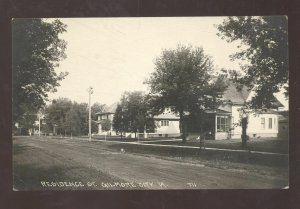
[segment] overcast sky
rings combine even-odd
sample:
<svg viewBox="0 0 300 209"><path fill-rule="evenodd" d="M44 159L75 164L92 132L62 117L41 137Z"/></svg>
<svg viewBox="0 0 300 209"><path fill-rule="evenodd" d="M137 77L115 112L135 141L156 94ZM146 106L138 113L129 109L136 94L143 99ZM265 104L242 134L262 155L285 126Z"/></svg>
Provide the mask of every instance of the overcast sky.
<svg viewBox="0 0 300 209"><path fill-rule="evenodd" d="M54 99L60 97L67 97L73 101L82 102L88 102L88 94L87 90L90 85L94 88L94 93L92 96L92 103L97 102L109 105L118 101L124 91L130 91L139 90L147 92L148 88L143 82L154 70L154 59L160 55L163 49L174 49L180 43L186 45L199 46L203 47L205 53L211 56L217 69L224 68L239 69L238 63L230 60L229 55L235 52L237 44L233 43L228 43L215 34L218 32L215 26L223 22L224 17L169 17L165 18L71 18L61 19L67 26L67 32L60 37L68 42L66 52L67 58L61 62L57 72L66 71L70 73L62 82L56 93L50 95L50 99Z"/></svg>

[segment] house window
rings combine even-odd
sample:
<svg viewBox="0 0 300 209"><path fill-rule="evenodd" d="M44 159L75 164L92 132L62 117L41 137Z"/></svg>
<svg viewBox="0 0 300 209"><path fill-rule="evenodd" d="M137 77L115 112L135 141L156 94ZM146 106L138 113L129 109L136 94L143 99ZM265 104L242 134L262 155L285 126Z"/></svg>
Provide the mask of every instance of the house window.
<svg viewBox="0 0 300 209"><path fill-rule="evenodd" d="M272 118L269 118L269 129L272 129Z"/></svg>
<svg viewBox="0 0 300 209"><path fill-rule="evenodd" d="M265 129L265 118L261 118L261 128L264 129Z"/></svg>
<svg viewBox="0 0 300 209"><path fill-rule="evenodd" d="M217 132L223 132L228 131L229 126L228 128L229 119L228 116L217 116Z"/></svg>
<svg viewBox="0 0 300 209"><path fill-rule="evenodd" d="M161 122L161 126L169 126L169 121L167 120L162 120Z"/></svg>

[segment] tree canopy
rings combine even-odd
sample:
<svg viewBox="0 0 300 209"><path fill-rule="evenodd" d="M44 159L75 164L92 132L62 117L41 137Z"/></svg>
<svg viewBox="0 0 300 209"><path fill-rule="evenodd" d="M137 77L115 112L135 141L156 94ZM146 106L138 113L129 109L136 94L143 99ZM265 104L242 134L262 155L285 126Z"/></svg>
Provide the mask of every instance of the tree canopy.
<svg viewBox="0 0 300 209"><path fill-rule="evenodd" d="M135 133L140 132L145 132L145 127L148 132L154 131L154 123L153 116L150 112L150 108L149 101L146 96L142 92L138 91L132 92L125 92L122 96L121 100L117 107L113 121L113 126L116 131L125 132L131 132Z"/></svg>
<svg viewBox="0 0 300 209"><path fill-rule="evenodd" d="M248 61L242 67L244 74L238 78L238 82L254 89L256 93L251 102L251 106L255 108L260 108L264 107L269 108L272 104L273 94L279 92L283 86L286 90L286 97L288 94L288 21L286 16L265 16L261 17L251 16L240 16L238 17L228 17L222 24L217 27L219 31L218 35L228 42L240 41L240 51L230 56L233 60L238 59Z"/></svg>
<svg viewBox="0 0 300 209"><path fill-rule="evenodd" d="M13 80L13 122L20 122L27 116L37 113L40 108L44 105L48 96L48 92L55 91L60 82L68 73L63 73L57 74L54 69L58 66L60 61L66 57L65 52L66 46L66 42L59 37L59 35L66 31L66 25L58 20L51 21L46 21L42 19L23 19L17 18L12 20L12 58Z"/></svg>
<svg viewBox="0 0 300 209"><path fill-rule="evenodd" d="M150 94L153 99L153 104L158 110L162 111L167 108L176 113L179 113L180 119L180 129L182 134L183 142L186 140L186 128L184 125L184 115L202 111L208 108L215 108L216 104L215 102L219 95L221 95L226 88L223 80L213 76L214 70L212 59L204 53L204 51L201 47L197 47L178 45L176 49L163 50L162 54L155 61L155 72L152 73L150 77L146 82L150 87Z"/></svg>
<svg viewBox="0 0 300 209"><path fill-rule="evenodd" d="M55 128L55 134L70 135L88 135L88 103L81 103L73 102L66 98L60 98L52 101L52 104L46 106L45 111L45 119L46 125L48 129L47 132L54 132L54 126ZM94 103L91 107L91 115L93 120L92 123L92 132L97 132L98 128L96 122L96 113L103 111L105 105L98 103Z"/></svg>

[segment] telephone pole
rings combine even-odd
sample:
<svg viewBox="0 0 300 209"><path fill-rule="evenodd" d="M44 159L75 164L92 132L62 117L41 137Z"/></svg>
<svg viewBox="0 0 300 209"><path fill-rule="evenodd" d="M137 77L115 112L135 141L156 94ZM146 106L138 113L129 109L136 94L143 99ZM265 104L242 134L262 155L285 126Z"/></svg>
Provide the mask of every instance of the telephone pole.
<svg viewBox="0 0 300 209"><path fill-rule="evenodd" d="M91 95L93 92L93 88L91 87L90 86L88 90L89 94L89 137L88 141L91 142Z"/></svg>

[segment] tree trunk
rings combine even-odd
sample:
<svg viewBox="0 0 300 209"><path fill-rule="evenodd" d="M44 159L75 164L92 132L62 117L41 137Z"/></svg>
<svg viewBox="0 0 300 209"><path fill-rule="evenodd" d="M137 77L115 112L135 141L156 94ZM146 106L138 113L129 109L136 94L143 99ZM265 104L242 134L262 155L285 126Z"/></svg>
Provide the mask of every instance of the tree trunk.
<svg viewBox="0 0 300 209"><path fill-rule="evenodd" d="M248 137L246 132L248 124L248 118L246 117L244 118L242 118L242 137L241 135L242 141L242 147L245 147L243 148L247 147L247 143Z"/></svg>
<svg viewBox="0 0 300 209"><path fill-rule="evenodd" d="M180 131L182 138L182 142L185 143L186 143L186 130L184 120L184 115L182 110L179 112L180 116Z"/></svg>

